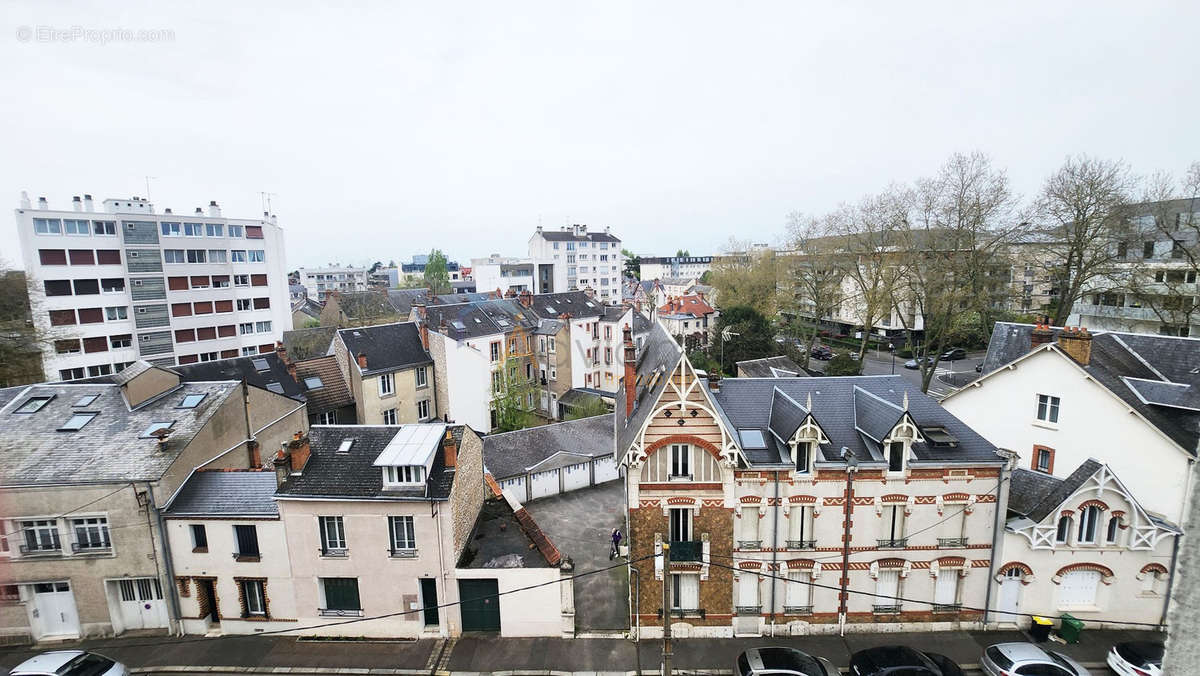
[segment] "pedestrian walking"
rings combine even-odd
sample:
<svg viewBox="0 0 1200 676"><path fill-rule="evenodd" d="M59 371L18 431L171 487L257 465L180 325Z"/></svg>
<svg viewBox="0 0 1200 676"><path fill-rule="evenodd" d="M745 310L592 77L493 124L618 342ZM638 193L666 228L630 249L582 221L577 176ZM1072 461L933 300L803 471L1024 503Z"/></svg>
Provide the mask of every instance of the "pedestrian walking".
<svg viewBox="0 0 1200 676"><path fill-rule="evenodd" d="M611 533L612 546L610 552L610 560L616 558L620 554L619 545L623 535L618 528L614 528Z"/></svg>

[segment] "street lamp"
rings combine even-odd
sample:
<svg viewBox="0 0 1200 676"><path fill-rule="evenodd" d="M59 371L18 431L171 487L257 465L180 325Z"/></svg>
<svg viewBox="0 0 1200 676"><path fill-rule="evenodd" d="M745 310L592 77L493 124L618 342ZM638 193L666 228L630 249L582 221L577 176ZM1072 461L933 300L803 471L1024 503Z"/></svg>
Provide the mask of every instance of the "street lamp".
<svg viewBox="0 0 1200 676"><path fill-rule="evenodd" d="M891 374L894 375L895 373L895 352L894 343L889 342L889 349L891 352Z"/></svg>

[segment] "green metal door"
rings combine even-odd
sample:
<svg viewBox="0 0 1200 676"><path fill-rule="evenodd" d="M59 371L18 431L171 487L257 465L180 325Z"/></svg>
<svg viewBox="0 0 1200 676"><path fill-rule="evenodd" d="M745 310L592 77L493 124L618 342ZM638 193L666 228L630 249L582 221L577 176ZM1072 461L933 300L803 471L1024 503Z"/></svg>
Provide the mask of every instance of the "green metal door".
<svg viewBox="0 0 1200 676"><path fill-rule="evenodd" d="M460 579L458 583L461 602L462 627L464 631L477 631L496 632L500 630L500 610L498 592L498 581L494 579Z"/></svg>

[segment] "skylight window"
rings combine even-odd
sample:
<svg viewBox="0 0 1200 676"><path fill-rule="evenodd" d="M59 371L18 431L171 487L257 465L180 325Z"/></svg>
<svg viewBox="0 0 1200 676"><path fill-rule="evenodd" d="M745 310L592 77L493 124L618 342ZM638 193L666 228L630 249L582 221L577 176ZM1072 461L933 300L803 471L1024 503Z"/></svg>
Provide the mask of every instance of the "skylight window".
<svg viewBox="0 0 1200 676"><path fill-rule="evenodd" d="M314 376L304 378L305 385L309 390L315 389L319 389L325 386L324 385L320 377Z"/></svg>
<svg viewBox="0 0 1200 676"><path fill-rule="evenodd" d="M58 431L77 431L82 428L98 415L96 412L80 412L72 415L62 427L58 428Z"/></svg>
<svg viewBox="0 0 1200 676"><path fill-rule="evenodd" d="M34 413L38 411L42 408L53 398L49 396L41 396L39 397L33 397L29 399L16 410L17 413Z"/></svg>
<svg viewBox="0 0 1200 676"><path fill-rule="evenodd" d="M355 438L347 438L342 440L338 447L336 451L337 454L347 454L350 450L355 441Z"/></svg>
<svg viewBox="0 0 1200 676"><path fill-rule="evenodd" d="M545 308L548 313L553 314L557 314L554 308L549 306Z"/></svg>
<svg viewBox="0 0 1200 676"><path fill-rule="evenodd" d="M764 437L762 431L755 429L742 429L738 431L742 447L746 449L761 449L766 448Z"/></svg>
<svg viewBox="0 0 1200 676"><path fill-rule="evenodd" d="M140 438L155 438L155 432L162 430L168 430L173 426L173 422L156 421L151 423L143 432L140 436Z"/></svg>
<svg viewBox="0 0 1200 676"><path fill-rule="evenodd" d="M282 394L285 392L282 386L279 382L272 382L267 384L266 388L270 391L275 393Z"/></svg>
<svg viewBox="0 0 1200 676"><path fill-rule="evenodd" d="M194 408L207 396L203 394L190 394L185 396L179 406L179 408Z"/></svg>
<svg viewBox="0 0 1200 676"><path fill-rule="evenodd" d="M85 407L90 405L100 396L97 394L88 394L80 397L71 405L74 407Z"/></svg>
<svg viewBox="0 0 1200 676"><path fill-rule="evenodd" d="M256 371L261 372L269 370L269 365L266 359L260 358L252 358L252 363L256 370Z"/></svg>
<svg viewBox="0 0 1200 676"><path fill-rule="evenodd" d="M466 327L464 323L456 320L452 322L452 327L459 331L465 331Z"/></svg>

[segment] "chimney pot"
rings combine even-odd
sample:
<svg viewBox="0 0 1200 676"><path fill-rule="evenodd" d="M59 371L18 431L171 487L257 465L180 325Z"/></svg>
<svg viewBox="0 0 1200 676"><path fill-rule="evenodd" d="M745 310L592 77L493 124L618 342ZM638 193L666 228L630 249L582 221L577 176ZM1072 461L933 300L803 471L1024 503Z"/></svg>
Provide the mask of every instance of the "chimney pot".
<svg viewBox="0 0 1200 676"><path fill-rule="evenodd" d="M195 214L200 215L204 214L202 208L198 207L196 207L195 212Z"/></svg>
<svg viewBox="0 0 1200 676"><path fill-rule="evenodd" d="M360 352L357 356L357 361L360 369L365 370L367 369L367 358L365 353Z"/></svg>
<svg viewBox="0 0 1200 676"><path fill-rule="evenodd" d="M48 209L48 204L46 196L40 196L38 199L38 208L44 210Z"/></svg>
<svg viewBox="0 0 1200 676"><path fill-rule="evenodd" d="M1092 336L1084 327L1072 327L1064 330L1058 337L1058 346L1070 357L1082 366L1087 366L1090 362Z"/></svg>
<svg viewBox="0 0 1200 676"><path fill-rule="evenodd" d="M444 463L447 468L457 467L457 456L458 446L451 429L447 428L445 432L445 436L443 441L444 459Z"/></svg>

